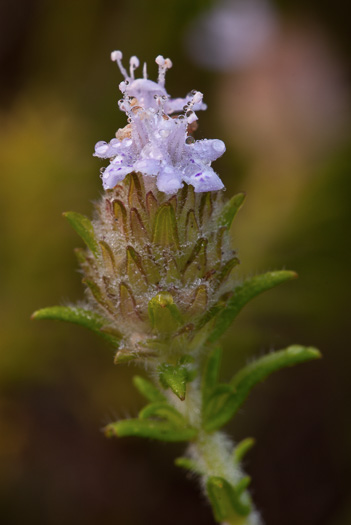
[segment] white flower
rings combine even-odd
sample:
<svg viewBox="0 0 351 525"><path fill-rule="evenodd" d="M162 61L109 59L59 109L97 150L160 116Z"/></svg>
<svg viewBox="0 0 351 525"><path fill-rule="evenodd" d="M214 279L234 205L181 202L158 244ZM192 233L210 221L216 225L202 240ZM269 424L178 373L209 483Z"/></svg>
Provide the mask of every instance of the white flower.
<svg viewBox="0 0 351 525"><path fill-rule="evenodd" d="M172 65L171 61L160 56L155 59L159 67L158 83L147 79L146 64L144 64L143 78L134 79L134 71L139 65L138 57L130 57L130 75L128 75L121 62L122 56L121 51L114 51L111 55L112 60L116 61L125 79L119 86L124 98L119 101L119 108L127 114L129 123L123 130L119 130L114 138L108 143L101 141L96 144L94 156L110 159L110 165L102 172L103 189L111 189L133 171L142 173L144 176L157 177L156 183L159 190L168 194L174 194L183 186L183 182L193 185L196 192L215 191L224 188L223 183L211 167L211 163L224 153L226 145L220 140L195 140L189 133L197 118L195 111L207 108L202 101L203 94L194 90L186 98L171 99L165 89L165 73ZM173 113L181 113L179 116L169 117Z"/></svg>

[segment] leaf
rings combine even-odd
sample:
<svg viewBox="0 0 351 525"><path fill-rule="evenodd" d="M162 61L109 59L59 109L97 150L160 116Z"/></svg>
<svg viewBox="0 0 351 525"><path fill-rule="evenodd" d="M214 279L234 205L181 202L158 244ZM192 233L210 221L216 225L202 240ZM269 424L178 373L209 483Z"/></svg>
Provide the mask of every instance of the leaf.
<svg viewBox="0 0 351 525"><path fill-rule="evenodd" d="M154 225L153 236L153 242L163 247L174 247L178 249L179 245L177 225L174 209L171 203L166 202L159 208L156 214Z"/></svg>
<svg viewBox="0 0 351 525"><path fill-rule="evenodd" d="M142 419L158 418L163 419L174 425L178 427L187 427L186 421L181 413L179 412L173 407L166 402L156 402L148 405L141 410L139 414L139 418Z"/></svg>
<svg viewBox="0 0 351 525"><path fill-rule="evenodd" d="M178 308L174 303L172 295L167 292L161 292L155 296L149 301L148 308L149 317L151 325L154 331L159 332L157 333L168 335L174 332L183 324L183 320Z"/></svg>
<svg viewBox="0 0 351 525"><path fill-rule="evenodd" d="M313 360L321 357L320 351L312 347L306 347L297 345L293 345L286 349L275 352L258 359L240 370L231 381L231 385L236 392L235 401L233 408L233 415L245 400L252 388L258 383L262 381L272 373L282 368L289 367L307 361Z"/></svg>
<svg viewBox="0 0 351 525"><path fill-rule="evenodd" d="M188 441L193 439L197 433L196 429L188 427L176 427L168 422L143 419L130 419L120 421L107 425L104 430L107 437L115 436L120 437L132 436L143 437L165 441L173 442L182 441Z"/></svg>
<svg viewBox="0 0 351 525"><path fill-rule="evenodd" d="M274 287L282 283L297 277L297 273L290 271L277 271L273 272L269 272L249 279L235 288L232 296L228 301L225 307L221 309L216 318L215 326L208 339L209 342L214 342L224 333L241 310L249 301L261 293Z"/></svg>
<svg viewBox="0 0 351 525"><path fill-rule="evenodd" d="M142 395L151 402L161 402L166 401L165 396L148 380L140 376L133 376L133 384Z"/></svg>
<svg viewBox="0 0 351 525"><path fill-rule="evenodd" d="M190 369L188 368L187 364L181 364L173 365L165 363L158 366L159 378L161 383L164 388L170 388L174 393L181 400L185 400L186 388L187 383L194 379L194 375Z"/></svg>
<svg viewBox="0 0 351 525"><path fill-rule="evenodd" d="M202 390L203 402L205 403L208 398L210 394L213 390L217 383L222 356L222 350L220 347L216 347L210 354L207 359L203 376L202 385Z"/></svg>
<svg viewBox="0 0 351 525"><path fill-rule="evenodd" d="M245 476L239 481L235 487L235 491L237 495L238 496L239 496L247 489L251 482L251 477L249 476Z"/></svg>
<svg viewBox="0 0 351 525"><path fill-rule="evenodd" d="M211 503L216 521L220 522L225 521L229 522L233 519L233 524L238 518L238 516L247 516L250 511L250 505L247 505L241 502L233 487L223 478L212 476L208 478L206 486L209 499Z"/></svg>
<svg viewBox="0 0 351 525"><path fill-rule="evenodd" d="M220 428L230 420L233 414L233 406L235 403L236 396L232 387L226 384L219 384L214 388L212 392L204 403L203 408L203 423L204 429L208 432L212 432Z"/></svg>
<svg viewBox="0 0 351 525"><path fill-rule="evenodd" d="M234 449L233 456L234 464L237 465L241 462L243 458L247 453L254 445L256 441L252 438L246 438L236 445Z"/></svg>
<svg viewBox="0 0 351 525"><path fill-rule="evenodd" d="M99 249L98 244L95 237L94 229L90 220L85 216L81 214L74 212L66 212L62 214L68 221L76 232L82 239L94 255L97 258L99 254Z"/></svg>
<svg viewBox="0 0 351 525"><path fill-rule="evenodd" d="M182 457L178 457L180 458L176 458L174 462L176 466L186 469L199 475L204 475L204 473L199 467L196 461L189 459L191 458Z"/></svg>
<svg viewBox="0 0 351 525"><path fill-rule="evenodd" d="M255 385L263 380L274 371L320 357L320 352L314 348L295 345L286 349L268 355L255 361L242 369L235 375L230 385L220 384L213 391L204 407L204 428L209 432L219 429L228 422L235 414L246 399L250 391Z"/></svg>
<svg viewBox="0 0 351 525"><path fill-rule="evenodd" d="M218 223L219 227L225 227L229 229L235 216L241 207L243 202L245 198L245 193L240 193L235 195L225 204L221 213L218 219Z"/></svg>
<svg viewBox="0 0 351 525"><path fill-rule="evenodd" d="M55 306L53 307L48 307L37 311L32 314L32 319L45 320L52 320L65 321L80 325L89 329L96 333L117 347L119 344L120 338L115 335L113 335L100 331L109 321L97 314L84 308L63 306Z"/></svg>

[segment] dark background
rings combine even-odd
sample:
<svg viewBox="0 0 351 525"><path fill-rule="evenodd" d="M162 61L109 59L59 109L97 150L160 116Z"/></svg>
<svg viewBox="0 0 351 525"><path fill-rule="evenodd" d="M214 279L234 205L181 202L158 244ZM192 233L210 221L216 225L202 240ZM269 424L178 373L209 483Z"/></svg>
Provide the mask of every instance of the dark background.
<svg viewBox="0 0 351 525"><path fill-rule="evenodd" d="M1 250L0 449L0 517L4 524L69 525L213 524L212 514L195 482L172 464L184 447L132 439L107 440L99 429L115 418L135 415L143 402L130 383L136 368L113 365L113 350L79 327L29 321L31 312L43 306L77 301L84 296L72 248L80 243L60 214L70 209L90 215L93 201L102 193L98 161L91 156L95 142L110 139L118 127L124 126L124 117L117 109L119 73L108 57L113 49L123 49L125 66L131 53L148 62L150 78L156 77L155 57L161 53L175 63L167 78L168 93L181 97L194 88L204 91L209 108L201 117L198 138L221 138L227 143L227 154L213 165L226 184L228 196L245 189L248 199L233 228L233 239L241 260L241 277L273 269L296 269L300 278L256 299L241 315L225 338L224 380L253 356L294 343L318 346L324 359L278 373L256 389L228 432L236 440L252 435L258 442L245 461L245 468L253 478L252 493L267 525L346 525L351 523L350 474L351 458L349 312L351 151L350 146L350 9L346 2L281 0L264 5L257 1L252 11L262 13L234 45L229 38L213 51L218 35L237 32L235 13L225 17L226 33L218 16L219 4L212 1L0 0L0 188ZM245 54L268 12L275 26L247 59ZM221 53L230 55L223 66ZM226 2L229 11L236 2ZM230 58L235 50L240 59Z"/></svg>

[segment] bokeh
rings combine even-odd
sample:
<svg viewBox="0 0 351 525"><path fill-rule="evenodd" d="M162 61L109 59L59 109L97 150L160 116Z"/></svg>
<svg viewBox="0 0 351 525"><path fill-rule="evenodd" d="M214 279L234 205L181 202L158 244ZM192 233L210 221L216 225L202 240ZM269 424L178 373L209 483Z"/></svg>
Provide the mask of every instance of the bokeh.
<svg viewBox="0 0 351 525"><path fill-rule="evenodd" d="M143 402L130 383L137 370L130 366L113 366L113 349L80 328L57 323L30 321L30 313L41 307L78 301L84 297L73 249L80 242L60 214L70 209L88 215L102 191L98 160L91 156L96 141L109 140L125 118L117 109L119 72L109 58L110 51L121 48L126 58L133 54L148 62L150 76L156 75L155 57L160 53L171 58L174 65L167 78L168 91L174 96L183 96L193 88L203 91L209 108L201 117L197 138L219 138L227 142L227 154L213 165L226 184L228 196L244 189L248 199L233 228L233 241L241 259L240 278L270 269L296 269L300 278L256 299L240 316L225 338L224 378L228 379L235 369L255 356L296 343L318 346L324 359L281 372L257 387L228 431L236 441L251 435L258 441L244 463L253 480L252 493L267 525L346 525L351 522L351 397L349 333L350 253L351 98L349 21L351 8L345 3L281 0L191 0L73 0L0 0L0 168L1 252L0 451L0 521L7 525L109 524L132 525L212 525L211 512L195 481L173 466L173 459L182 453L184 447L132 439L107 440L100 430L107 421L136 414Z"/></svg>

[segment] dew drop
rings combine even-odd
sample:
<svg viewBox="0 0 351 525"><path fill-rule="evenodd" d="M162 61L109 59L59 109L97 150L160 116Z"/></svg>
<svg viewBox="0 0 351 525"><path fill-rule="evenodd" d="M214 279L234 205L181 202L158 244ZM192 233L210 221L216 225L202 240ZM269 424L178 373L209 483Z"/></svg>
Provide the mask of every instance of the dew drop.
<svg viewBox="0 0 351 525"><path fill-rule="evenodd" d="M182 115L181 115L177 118L180 120L184 120L185 117Z"/></svg>
<svg viewBox="0 0 351 525"><path fill-rule="evenodd" d="M195 143L195 141L194 137L190 136L188 136L185 141L186 144L191 144Z"/></svg>
<svg viewBox="0 0 351 525"><path fill-rule="evenodd" d="M186 113L186 117L188 118L191 117L194 113L194 112L190 110L191 111L187 111Z"/></svg>

